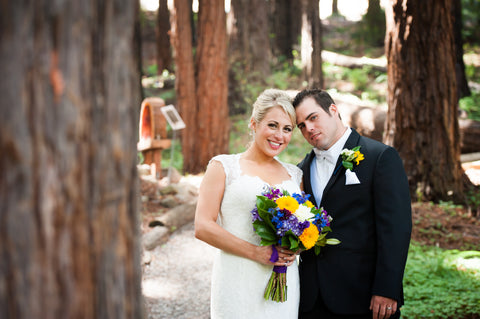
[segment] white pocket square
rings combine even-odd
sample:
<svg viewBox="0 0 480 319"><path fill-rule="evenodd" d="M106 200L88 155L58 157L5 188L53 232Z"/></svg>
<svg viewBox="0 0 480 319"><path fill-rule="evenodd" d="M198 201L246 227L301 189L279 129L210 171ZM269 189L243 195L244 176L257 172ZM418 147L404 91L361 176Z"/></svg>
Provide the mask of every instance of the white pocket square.
<svg viewBox="0 0 480 319"><path fill-rule="evenodd" d="M345 172L346 177L346 181L345 185L349 185L360 184L360 182L356 174L350 170L347 169Z"/></svg>

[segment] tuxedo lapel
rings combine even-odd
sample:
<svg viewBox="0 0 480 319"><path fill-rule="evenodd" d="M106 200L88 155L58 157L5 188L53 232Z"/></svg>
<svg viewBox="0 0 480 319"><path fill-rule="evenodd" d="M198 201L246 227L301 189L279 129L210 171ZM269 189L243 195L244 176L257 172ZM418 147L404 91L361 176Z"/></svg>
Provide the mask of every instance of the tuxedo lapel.
<svg viewBox="0 0 480 319"><path fill-rule="evenodd" d="M332 187L339 176L344 173L345 169L342 164L342 159L340 155L336 162L334 173L333 173L324 189L322 197L322 202L330 188ZM352 131L343 148L351 149L356 146L357 146L360 138L360 136L356 130L352 128Z"/></svg>

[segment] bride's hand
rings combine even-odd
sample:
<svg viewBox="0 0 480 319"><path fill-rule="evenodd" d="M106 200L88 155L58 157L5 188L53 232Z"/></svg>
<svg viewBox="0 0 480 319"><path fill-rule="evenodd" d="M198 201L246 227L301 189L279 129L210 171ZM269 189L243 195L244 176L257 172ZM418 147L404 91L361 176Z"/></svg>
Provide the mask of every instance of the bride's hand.
<svg viewBox="0 0 480 319"><path fill-rule="evenodd" d="M293 264L296 258L296 252L292 251L280 246L276 246L276 248L278 252L279 259L278 260L275 264L277 266L289 266Z"/></svg>
<svg viewBox="0 0 480 319"><path fill-rule="evenodd" d="M272 262L270 261L273 251L272 246L257 246L255 257L256 261L266 265L283 266L288 266L292 265L295 260L296 256L295 252L286 249L276 245L276 247L278 254L278 258L276 262Z"/></svg>

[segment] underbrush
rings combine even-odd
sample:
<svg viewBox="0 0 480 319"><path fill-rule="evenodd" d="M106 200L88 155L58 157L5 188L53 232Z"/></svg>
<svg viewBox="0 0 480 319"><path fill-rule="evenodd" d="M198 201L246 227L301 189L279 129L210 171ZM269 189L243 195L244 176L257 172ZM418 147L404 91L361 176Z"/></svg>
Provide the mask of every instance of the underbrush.
<svg viewBox="0 0 480 319"><path fill-rule="evenodd" d="M444 250L440 248L429 246L424 246L414 242L410 247L404 279L405 304L402 308L402 318L453 318L457 319L468 318L480 318L480 251Z"/></svg>

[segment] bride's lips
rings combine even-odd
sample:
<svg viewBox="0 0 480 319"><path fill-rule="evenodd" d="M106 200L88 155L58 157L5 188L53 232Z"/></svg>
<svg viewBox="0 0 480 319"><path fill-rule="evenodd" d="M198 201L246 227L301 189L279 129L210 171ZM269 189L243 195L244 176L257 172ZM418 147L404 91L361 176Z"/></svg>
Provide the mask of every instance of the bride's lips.
<svg viewBox="0 0 480 319"><path fill-rule="evenodd" d="M282 144L282 143L272 141L268 140L268 142L272 148L276 150L280 148Z"/></svg>

